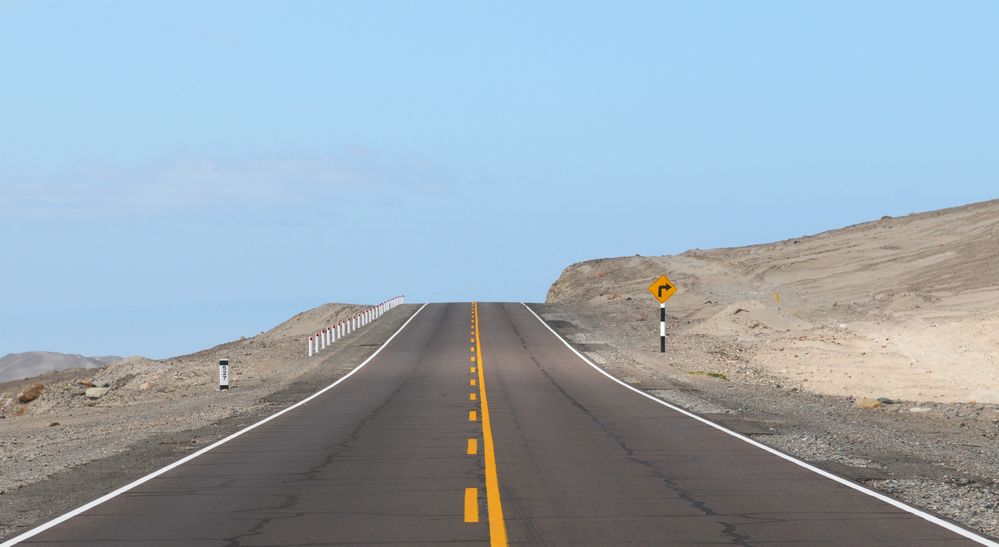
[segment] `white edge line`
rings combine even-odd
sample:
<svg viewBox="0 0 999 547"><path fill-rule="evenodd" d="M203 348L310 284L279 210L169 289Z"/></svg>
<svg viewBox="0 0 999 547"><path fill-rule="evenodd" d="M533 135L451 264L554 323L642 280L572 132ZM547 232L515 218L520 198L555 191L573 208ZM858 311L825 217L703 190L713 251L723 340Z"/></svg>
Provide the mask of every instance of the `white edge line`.
<svg viewBox="0 0 999 547"><path fill-rule="evenodd" d="M822 476L891 505L958 534L975 542L993 547L999 547L998 543L919 509L818 468L803 461L765 445L658 398L634 387L615 377L591 361L577 350L551 327L532 309L525 302L520 303L568 348L586 363L611 380L640 395L709 426Z"/></svg>
<svg viewBox="0 0 999 547"><path fill-rule="evenodd" d="M303 405L328 391L347 379L366 365L373 359L428 305L424 303L414 314L373 353L359 365L338 380L310 396L274 414L177 461L134 481L82 506L2 543L0 547L8 547L28 539L143 484L256 428L274 419Z"/></svg>

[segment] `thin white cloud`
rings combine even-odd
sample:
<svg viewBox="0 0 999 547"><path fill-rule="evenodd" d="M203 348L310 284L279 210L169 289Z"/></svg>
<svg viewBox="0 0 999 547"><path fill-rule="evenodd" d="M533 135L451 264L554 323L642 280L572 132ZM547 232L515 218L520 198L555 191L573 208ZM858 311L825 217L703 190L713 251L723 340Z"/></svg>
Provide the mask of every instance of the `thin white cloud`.
<svg viewBox="0 0 999 547"><path fill-rule="evenodd" d="M153 167L131 170L108 167L86 167L46 180L9 180L0 186L0 213L38 216L90 216L144 214L164 214L220 208L244 208L265 210L299 205L303 203L367 203L378 200L394 201L447 195L454 191L455 179L447 170L430 163L385 157L368 151L354 149L342 154L303 158L257 159L245 161L231 161L200 158L180 160Z"/></svg>

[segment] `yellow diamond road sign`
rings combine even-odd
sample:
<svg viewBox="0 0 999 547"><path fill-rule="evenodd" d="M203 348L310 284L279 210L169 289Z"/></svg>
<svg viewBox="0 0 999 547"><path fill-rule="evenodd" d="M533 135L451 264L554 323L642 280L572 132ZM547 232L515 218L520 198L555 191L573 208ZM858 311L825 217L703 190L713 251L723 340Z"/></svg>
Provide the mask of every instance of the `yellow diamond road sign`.
<svg viewBox="0 0 999 547"><path fill-rule="evenodd" d="M676 293L677 289L676 285L672 282L664 275L662 275L648 287L649 292L661 303L665 303L668 299Z"/></svg>

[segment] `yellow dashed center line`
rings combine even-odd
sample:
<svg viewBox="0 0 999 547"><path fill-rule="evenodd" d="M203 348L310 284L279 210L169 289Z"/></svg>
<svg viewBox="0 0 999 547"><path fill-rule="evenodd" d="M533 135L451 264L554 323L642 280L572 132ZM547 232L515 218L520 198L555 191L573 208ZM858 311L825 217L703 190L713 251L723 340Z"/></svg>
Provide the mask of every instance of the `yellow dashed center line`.
<svg viewBox="0 0 999 547"><path fill-rule="evenodd" d="M473 303L473 312L475 328L477 371L479 386L480 407L482 415L483 449L485 464L487 507L491 547L506 547L508 544L499 487L498 476L491 426L483 365L482 347L478 324L478 310L477 303Z"/></svg>
<svg viewBox="0 0 999 547"><path fill-rule="evenodd" d="M476 386L476 379L470 379L470 386Z"/></svg>
<svg viewBox="0 0 999 547"><path fill-rule="evenodd" d="M470 401L474 401L477 400L476 394L473 392L469 394L469 399Z"/></svg>
<svg viewBox="0 0 999 547"><path fill-rule="evenodd" d="M473 421L471 422L477 421L477 411L475 410L470 410L468 414L468 417L469 421Z"/></svg>
<svg viewBox="0 0 999 547"><path fill-rule="evenodd" d="M476 523L479 521L478 500L478 488L465 488L464 505L464 523Z"/></svg>
<svg viewBox="0 0 999 547"><path fill-rule="evenodd" d="M473 438L469 438L467 445L467 455L473 455L477 454L477 439Z"/></svg>
<svg viewBox="0 0 999 547"><path fill-rule="evenodd" d="M476 367L470 367L470 373L475 373L476 371Z"/></svg>

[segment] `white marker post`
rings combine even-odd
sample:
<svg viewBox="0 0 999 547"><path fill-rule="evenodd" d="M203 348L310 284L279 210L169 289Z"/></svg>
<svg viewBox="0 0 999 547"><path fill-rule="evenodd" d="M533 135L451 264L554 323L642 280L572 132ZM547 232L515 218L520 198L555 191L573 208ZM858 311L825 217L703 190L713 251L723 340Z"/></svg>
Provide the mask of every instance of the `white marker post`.
<svg viewBox="0 0 999 547"><path fill-rule="evenodd" d="M311 357L314 355L313 338L309 336L308 343L308 356Z"/></svg>
<svg viewBox="0 0 999 547"><path fill-rule="evenodd" d="M226 358L219 361L219 390L228 390L230 381L230 371L229 362Z"/></svg>

